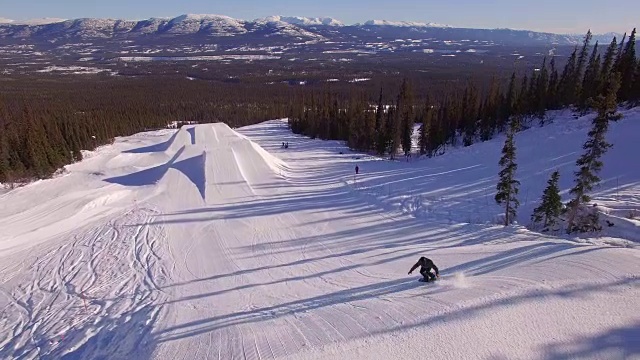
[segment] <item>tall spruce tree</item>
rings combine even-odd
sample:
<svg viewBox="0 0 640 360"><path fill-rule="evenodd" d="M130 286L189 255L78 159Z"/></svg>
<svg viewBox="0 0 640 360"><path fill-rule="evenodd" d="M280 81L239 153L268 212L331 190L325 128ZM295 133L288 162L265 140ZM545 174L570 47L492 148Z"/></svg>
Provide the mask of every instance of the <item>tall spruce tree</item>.
<svg viewBox="0 0 640 360"><path fill-rule="evenodd" d="M597 219L587 215L579 214L581 207L590 201L589 193L601 182L598 174L603 166L601 158L612 145L607 142L605 138L609 122L620 119L621 115L617 111L617 95L620 85L620 77L619 73L614 73L608 81L606 94L598 97L592 105L598 112L592 123L592 128L588 134L589 137L583 146L585 153L577 160L576 165L580 168L575 173L575 185L569 193L575 197L566 205L569 210L567 232L570 233L578 231L588 231L598 228Z"/></svg>
<svg viewBox="0 0 640 360"><path fill-rule="evenodd" d="M598 53L598 42L596 42L586 68L582 82L581 91L579 95L578 108L582 115L586 114L586 113L589 108L590 99L593 99L598 93L599 77L601 73L601 59Z"/></svg>
<svg viewBox="0 0 640 360"><path fill-rule="evenodd" d="M632 94L632 99L631 99L634 103L635 105L640 104L640 62L639 60L636 69L634 84Z"/></svg>
<svg viewBox="0 0 640 360"><path fill-rule="evenodd" d="M388 146L389 141L388 132L388 127L386 123L385 112L385 108L383 104L383 90L381 87L376 114L376 125L377 131L376 148L378 155L382 156L386 153Z"/></svg>
<svg viewBox="0 0 640 360"><path fill-rule="evenodd" d="M615 71L620 73L621 77L620 88L618 94L619 101L629 101L633 90L633 85L637 61L635 48L636 44L636 29L634 28L622 52L616 65Z"/></svg>
<svg viewBox="0 0 640 360"><path fill-rule="evenodd" d="M0 124L0 130L0 183L4 183L8 182L9 178L10 167L9 158L9 151L8 140L6 136L5 137L5 132Z"/></svg>
<svg viewBox="0 0 640 360"><path fill-rule="evenodd" d="M589 29L584 38L583 42L583 46L580 52L578 57L575 71L573 75L572 81L575 88L571 104L575 105L579 102L580 96L582 89L582 82L584 69L587 62L588 51L592 37L592 33Z"/></svg>
<svg viewBox="0 0 640 360"><path fill-rule="evenodd" d="M618 46L616 38L615 36L606 51L603 59L602 64L598 78L598 83L597 94L603 94L608 80L611 74L612 68L617 57Z"/></svg>
<svg viewBox="0 0 640 360"><path fill-rule="evenodd" d="M555 170L552 174L547 183L548 185L544 191L542 196L541 203L534 211L532 215L532 222L535 227L541 223L542 223L543 231L547 231L557 225L564 206L559 191L558 183L559 181L559 171Z"/></svg>
<svg viewBox="0 0 640 360"><path fill-rule="evenodd" d="M513 222L516 218L519 202L517 196L519 192L519 188L520 182L515 177L517 168L516 159L516 150L514 142L514 135L516 125L512 122L508 130L504 146L502 150L502 156L499 162L501 169L499 173L500 179L496 187L497 193L494 200L500 205L505 206L505 220L504 225L507 226Z"/></svg>
<svg viewBox="0 0 640 360"><path fill-rule="evenodd" d="M433 112L432 106L430 103L429 99L427 99L424 110L421 116L421 124L419 130L419 135L418 144L420 151L420 155L424 155L428 152L431 127Z"/></svg>
<svg viewBox="0 0 640 360"><path fill-rule="evenodd" d="M530 100L527 95L528 93L528 78L526 74L525 74L521 82L520 90L518 93L518 97L517 110L514 112L519 115L524 115L528 112Z"/></svg>
<svg viewBox="0 0 640 360"><path fill-rule="evenodd" d="M565 106L573 104L575 100L575 95L576 85L574 79L576 76L576 67L577 47L576 47L569 58L565 66L559 81L559 94L560 106Z"/></svg>
<svg viewBox="0 0 640 360"><path fill-rule="evenodd" d="M400 122L402 134L401 135L401 143L404 154L406 155L410 154L412 146L412 140L414 120L413 111L414 100L412 90L407 78L405 78L401 86L398 103L398 109L400 113Z"/></svg>
<svg viewBox="0 0 640 360"><path fill-rule="evenodd" d="M506 126L508 123L510 118L517 110L518 104L518 100L516 91L516 76L515 72L513 72L510 80L505 100L503 116L500 121L498 125L498 129L500 132L504 131Z"/></svg>
<svg viewBox="0 0 640 360"><path fill-rule="evenodd" d="M540 126L544 125L544 119L547 107L547 99L549 80L549 73L546 64L546 57L545 57L542 65L540 71L540 75L537 79L536 91L535 102L535 114L540 120Z"/></svg>
<svg viewBox="0 0 640 360"><path fill-rule="evenodd" d="M397 114L398 112L397 108L390 107L387 112L386 128L387 138L387 150L389 153L391 159L394 159L399 143L399 137L398 118Z"/></svg>
<svg viewBox="0 0 640 360"><path fill-rule="evenodd" d="M559 77L555 62L555 57L552 57L550 63L550 75L548 88L547 95L547 105L548 109L555 110L559 108L558 89Z"/></svg>

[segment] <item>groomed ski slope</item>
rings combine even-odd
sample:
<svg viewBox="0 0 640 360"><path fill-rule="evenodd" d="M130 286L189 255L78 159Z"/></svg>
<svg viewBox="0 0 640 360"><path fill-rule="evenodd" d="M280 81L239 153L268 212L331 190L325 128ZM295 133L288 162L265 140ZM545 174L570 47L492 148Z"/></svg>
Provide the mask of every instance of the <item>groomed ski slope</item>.
<svg viewBox="0 0 640 360"><path fill-rule="evenodd" d="M493 203L499 154L504 138L453 150L441 157L411 162L392 162L350 152L337 142L312 140L290 134L283 120L233 130L222 124L189 126L177 131L156 131L123 138L90 154L58 178L34 183L0 196L0 359L385 359L408 358L462 359L640 359L640 221L626 218L632 210L640 210L640 169L635 158L640 131L640 110L630 110L623 121L612 124L607 138L615 145L604 158L603 185L594 198L616 225L599 237L559 238L532 233L521 226L505 228L493 224L502 210ZM560 168L562 190L570 189L573 169L591 121L557 113L553 124L518 133L516 141L521 191L520 221L525 225L551 171ZM419 274L406 273L421 254L432 258L441 269L441 281L431 284L418 283ZM361 173L354 178L354 166L359 165ZM289 150L280 148L281 142L289 142Z"/></svg>

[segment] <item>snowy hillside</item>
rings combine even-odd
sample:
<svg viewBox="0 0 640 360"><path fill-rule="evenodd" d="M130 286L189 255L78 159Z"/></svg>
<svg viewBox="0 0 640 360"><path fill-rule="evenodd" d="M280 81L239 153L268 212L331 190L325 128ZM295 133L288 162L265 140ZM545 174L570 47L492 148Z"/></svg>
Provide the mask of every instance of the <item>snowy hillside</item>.
<svg viewBox="0 0 640 360"><path fill-rule="evenodd" d="M237 20L227 16L217 15L209 15L187 14L171 19L166 25L166 33L185 34L192 34L207 30L207 32L219 34L235 34L247 32L242 21Z"/></svg>
<svg viewBox="0 0 640 360"><path fill-rule="evenodd" d="M10 19L0 17L0 24L4 24L25 25L43 25L57 23L65 21L65 19L57 18L39 18L22 21L18 21Z"/></svg>
<svg viewBox="0 0 640 360"><path fill-rule="evenodd" d="M450 26L440 24L432 23L415 22L403 21L399 21L377 20L369 20L362 25L369 26L382 26L405 27L448 27Z"/></svg>
<svg viewBox="0 0 640 360"><path fill-rule="evenodd" d="M566 239L532 233L521 226L505 228L491 224L499 210L492 202L502 138L449 152L441 157L410 162L393 162L351 152L338 142L313 140L290 134L285 121L277 120L234 130L223 124L195 125L119 138L115 143L85 154L84 161L67 167L66 174L0 194L0 358L5 359L247 359L405 359L421 354L435 359L640 359L640 254L637 220L623 219L624 211L640 210L640 170L633 162L640 126L640 110L626 111L626 118L612 125L607 139L615 145L604 159L603 184L594 199L621 219L602 237ZM519 132L516 139L522 207L520 213L522 224L538 199L550 170L561 169L563 191L571 185L571 172L589 126L589 119L558 115L551 126ZM419 256L428 256L440 267L441 279L431 284L418 282L419 273L406 274Z"/></svg>
<svg viewBox="0 0 640 360"><path fill-rule="evenodd" d="M303 26L315 26L319 25L330 26L344 26L344 24L339 20L327 17L314 18L306 17L298 17L276 16L266 17L271 21L280 21L294 25ZM254 21L257 22L261 21L261 18Z"/></svg>
<svg viewBox="0 0 640 360"><path fill-rule="evenodd" d="M428 40L434 43L457 41L482 43L487 46L491 45L528 46L574 45L582 42L583 35L561 35L521 30L456 28L436 23L403 21L371 20L361 24L346 25L336 19L328 17L272 16L251 21L232 18L228 16L209 14L186 14L171 18L151 18L143 20L103 19L43 19L21 22L0 18L0 39L10 39L17 40L32 39L52 41L74 41L78 38L99 40L122 39L147 43L152 34L157 40L166 39L166 34L194 37L201 35L237 38L235 46L260 45L264 38L279 34L288 42L290 37L314 40L325 40L347 44L351 47L358 47L365 38L372 37L377 40L395 39ZM611 34L594 35L594 41L611 42Z"/></svg>

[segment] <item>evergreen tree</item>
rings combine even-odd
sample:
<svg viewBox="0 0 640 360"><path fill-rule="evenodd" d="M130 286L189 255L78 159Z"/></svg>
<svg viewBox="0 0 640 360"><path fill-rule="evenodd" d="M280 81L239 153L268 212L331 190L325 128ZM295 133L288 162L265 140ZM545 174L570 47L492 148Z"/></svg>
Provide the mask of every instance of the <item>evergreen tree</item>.
<svg viewBox="0 0 640 360"><path fill-rule="evenodd" d="M513 72L510 80L505 100L504 111L500 121L498 125L498 129L500 132L504 131L506 124L508 124L510 117L517 111L518 101L516 90L516 76L515 72Z"/></svg>
<svg viewBox="0 0 640 360"><path fill-rule="evenodd" d="M412 146L412 140L414 121L413 110L414 102L412 91L407 79L405 78L402 84L398 104L401 117L402 135L401 143L404 154L406 155L410 154Z"/></svg>
<svg viewBox="0 0 640 360"><path fill-rule="evenodd" d="M640 104L640 62L639 60L636 69L634 85L632 93L632 97L631 99L636 105Z"/></svg>
<svg viewBox="0 0 640 360"><path fill-rule="evenodd" d="M419 135L418 144L420 151L420 155L424 155L427 154L429 147L429 140L431 137L431 127L433 110L429 100L427 99L424 110L421 117L421 124L419 130Z"/></svg>
<svg viewBox="0 0 640 360"><path fill-rule="evenodd" d="M615 36L606 51L603 59L602 64L598 78L598 83L597 94L601 94L605 91L605 87L610 76L617 54L618 47L616 38Z"/></svg>
<svg viewBox="0 0 640 360"><path fill-rule="evenodd" d="M565 106L573 104L575 100L575 95L576 85L574 81L576 72L576 66L577 48L574 48L574 50L567 62L560 78L559 87L559 94L560 106Z"/></svg>
<svg viewBox="0 0 640 360"><path fill-rule="evenodd" d="M495 130L498 126L498 119L501 115L502 111L500 104L501 104L501 96L498 83L495 77L493 77L491 82L488 94L483 103L482 110L480 113L480 136L482 141L486 141L492 138Z"/></svg>
<svg viewBox="0 0 640 360"><path fill-rule="evenodd" d="M376 151L381 157L385 154L387 147L388 140L387 139L386 127L384 121L383 93L383 89L381 86L379 97L375 118L376 134Z"/></svg>
<svg viewBox="0 0 640 360"><path fill-rule="evenodd" d="M41 124L32 113L30 108L25 104L23 112L23 118L25 122L25 131L28 135L24 139L24 151L22 155L22 161L28 168L33 169L34 175L38 178L44 178L51 173L52 169L49 165L47 157L47 149L50 148L46 138L45 132Z"/></svg>
<svg viewBox="0 0 640 360"><path fill-rule="evenodd" d="M600 57L598 53L598 42L596 42L589 60L583 79L577 108L583 115L587 113L588 107L589 99L593 99L598 93L599 78L601 71Z"/></svg>
<svg viewBox="0 0 640 360"><path fill-rule="evenodd" d="M359 94L352 97L347 111L347 115L349 126L349 134L348 143L351 148L361 151L365 151L368 147L367 140L366 125L364 103L361 94Z"/></svg>
<svg viewBox="0 0 640 360"><path fill-rule="evenodd" d="M549 73L546 66L546 57L545 57L542 65L540 71L540 75L537 80L536 92L535 101L535 114L540 120L540 126L544 125L544 119L547 107L547 99L549 79Z"/></svg>
<svg viewBox="0 0 640 360"><path fill-rule="evenodd" d="M577 59L576 69L573 75L572 79L573 85L575 88L571 104L575 104L579 102L580 96L582 89L582 85L583 73L585 66L587 63L588 50L592 38L592 34L589 29L583 40L583 45L579 55Z"/></svg>
<svg viewBox="0 0 640 360"><path fill-rule="evenodd" d="M505 221L504 225L507 226L515 220L517 213L516 211L519 205L517 197L519 191L518 187L520 182L514 178L517 169L515 147L514 141L515 125L512 123L507 133L507 137L502 152L502 156L499 162L501 169L499 173L500 179L496 187L497 193L494 200L500 205L505 206Z"/></svg>
<svg viewBox="0 0 640 360"><path fill-rule="evenodd" d="M541 203L534 211L532 215L532 221L534 225L539 225L542 221L543 231L547 231L557 225L558 221L563 209L563 205L558 186L559 178L559 171L555 170L548 181L548 186L544 191L542 196Z"/></svg>
<svg viewBox="0 0 640 360"><path fill-rule="evenodd" d="M366 109L362 115L364 117L365 135L364 146L368 151L376 149L375 145L377 136L376 135L376 111L371 110L369 106L366 106Z"/></svg>
<svg viewBox="0 0 640 360"><path fill-rule="evenodd" d="M399 138L398 118L397 113L398 113L397 108L389 107L387 114L386 126L387 140L387 150L389 153L391 159L394 159L399 143L400 143Z"/></svg>
<svg viewBox="0 0 640 360"><path fill-rule="evenodd" d="M608 82L606 94L598 97L593 103L598 112L592 123L593 127L588 134L589 138L583 146L585 153L575 162L579 168L575 173L575 185L570 192L575 198L568 203L569 214L567 232L586 231L597 229L597 219L588 214L588 218L579 213L582 206L590 201L589 193L600 181L598 175L603 165L601 158L611 146L605 139L609 121L618 120L621 116L617 111L617 94L620 84L620 77L619 73L614 73Z"/></svg>
<svg viewBox="0 0 640 360"><path fill-rule="evenodd" d="M427 150L428 156L433 157L431 156L437 155L439 149L444 146L447 140L446 137L446 127L443 123L443 108L432 111L432 117L431 124L430 128L428 132Z"/></svg>
<svg viewBox="0 0 640 360"><path fill-rule="evenodd" d="M633 90L633 85L637 63L635 47L636 43L636 29L634 28L618 61L615 71L620 73L621 77L620 88L618 94L618 98L622 101L630 101Z"/></svg>
<svg viewBox="0 0 640 360"><path fill-rule="evenodd" d="M528 91L528 78L526 74L522 80L520 90L518 94L518 101L517 110L514 112L519 115L523 115L527 113L529 108L529 104L530 102L528 96L527 97Z"/></svg>
<svg viewBox="0 0 640 360"><path fill-rule="evenodd" d="M478 105L479 100L478 91L472 82L466 87L463 97L461 106L460 123L460 131L463 135L463 146L469 146L473 144L478 130L478 116L479 112Z"/></svg>
<svg viewBox="0 0 640 360"><path fill-rule="evenodd" d="M4 129L0 129L0 136L0 183L4 183L8 182L9 178L10 169L9 156L9 151L8 140L5 134Z"/></svg>
<svg viewBox="0 0 640 360"><path fill-rule="evenodd" d="M547 105L548 109L555 110L559 108L558 92L559 78L558 72L555 63L555 57L552 57L550 64L550 76L547 94Z"/></svg>

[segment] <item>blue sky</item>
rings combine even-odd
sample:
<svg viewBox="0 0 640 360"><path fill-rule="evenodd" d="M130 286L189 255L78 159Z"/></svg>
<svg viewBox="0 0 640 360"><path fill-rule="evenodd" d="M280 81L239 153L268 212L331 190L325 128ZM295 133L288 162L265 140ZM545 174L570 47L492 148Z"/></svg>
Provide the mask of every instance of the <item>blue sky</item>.
<svg viewBox="0 0 640 360"><path fill-rule="evenodd" d="M348 24L374 19L399 20L433 22L465 27L499 28L503 27L565 33L584 33L589 27L596 33L629 31L640 22L640 8L633 0L618 0L612 5L602 1L584 0L539 0L533 1L511 0L325 0L318 1L288 0L72 0L0 0L0 18L19 20L44 17L68 18L89 17L139 19L154 17L168 17L188 13L205 13L220 14L248 20L271 15L304 16L327 16L336 18Z"/></svg>

